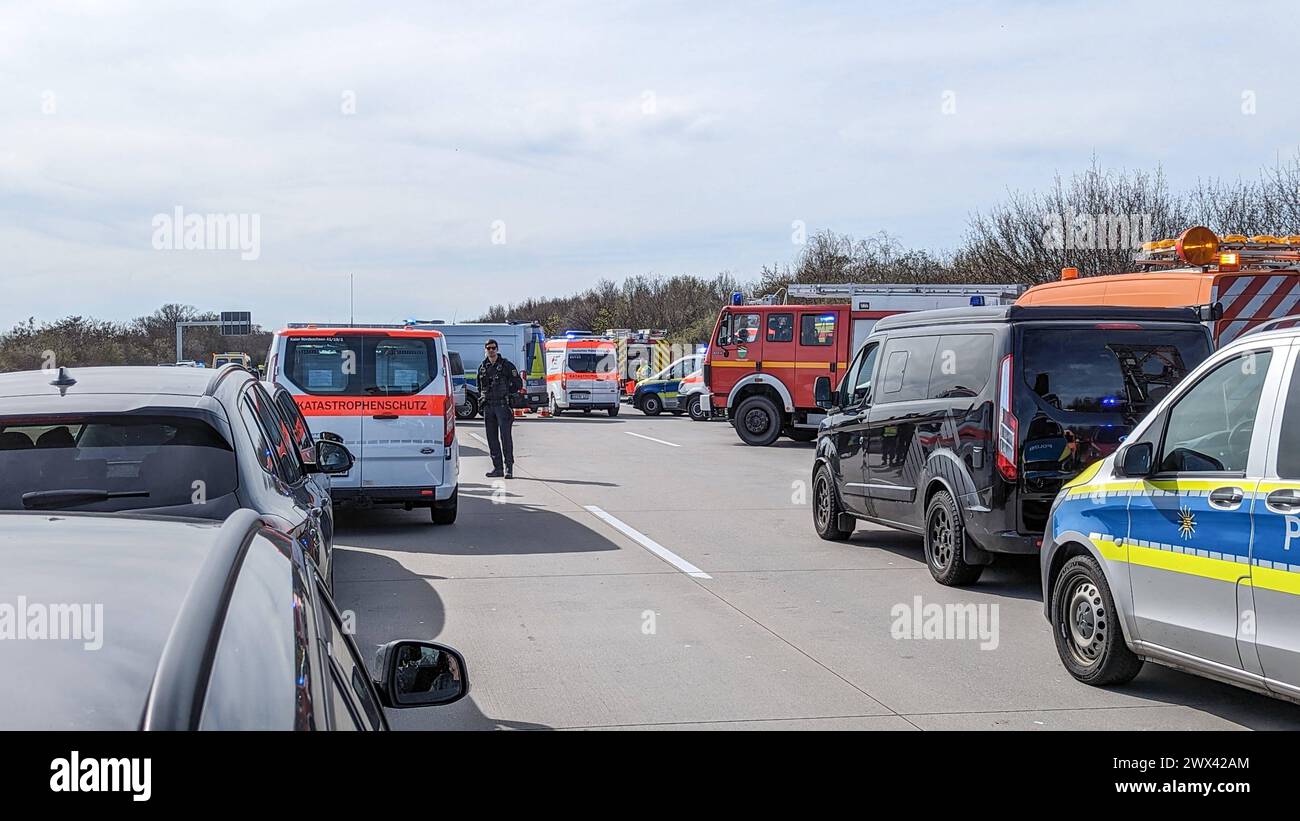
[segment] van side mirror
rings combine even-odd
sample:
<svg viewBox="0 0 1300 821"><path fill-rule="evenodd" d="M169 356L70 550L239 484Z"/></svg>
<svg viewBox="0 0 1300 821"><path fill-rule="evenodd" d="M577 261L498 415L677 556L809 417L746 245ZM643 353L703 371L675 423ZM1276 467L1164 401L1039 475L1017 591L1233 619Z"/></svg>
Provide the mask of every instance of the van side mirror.
<svg viewBox="0 0 1300 821"><path fill-rule="evenodd" d="M814 385L814 400L817 407L824 409L829 409L837 405L835 393L836 392L832 391L830 378L826 376L820 376L816 378Z"/></svg>
<svg viewBox="0 0 1300 821"><path fill-rule="evenodd" d="M1154 451L1153 444L1149 442L1140 442L1128 447L1122 455L1121 474L1127 477L1144 477L1151 474Z"/></svg>

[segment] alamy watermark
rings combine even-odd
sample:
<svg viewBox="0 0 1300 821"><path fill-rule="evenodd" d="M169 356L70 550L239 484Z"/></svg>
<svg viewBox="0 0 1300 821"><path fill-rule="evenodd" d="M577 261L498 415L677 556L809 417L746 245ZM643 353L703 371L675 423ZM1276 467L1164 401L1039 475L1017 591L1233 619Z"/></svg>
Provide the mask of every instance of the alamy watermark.
<svg viewBox="0 0 1300 821"><path fill-rule="evenodd" d="M924 603L921 596L916 595L910 603L900 602L891 608L890 615L893 620L890 630L891 637L897 640L977 640L981 650L996 650L999 644L999 605L995 603Z"/></svg>
<svg viewBox="0 0 1300 821"><path fill-rule="evenodd" d="M239 213L211 214L186 213L180 205L174 207L173 213L156 213L152 219L152 247L157 250L204 250L208 251L239 250L241 260L250 261L260 258L260 214Z"/></svg>
<svg viewBox="0 0 1300 821"><path fill-rule="evenodd" d="M1042 217L1044 246L1051 250L1137 250L1153 238L1153 224L1151 214L1100 214L1078 213L1068 209L1064 214L1058 213L1047 214Z"/></svg>
<svg viewBox="0 0 1300 821"><path fill-rule="evenodd" d="M85 650L96 651L103 647L103 603L48 603L30 602L26 596L19 595L14 603L0 601L0 641L21 640L81 641Z"/></svg>

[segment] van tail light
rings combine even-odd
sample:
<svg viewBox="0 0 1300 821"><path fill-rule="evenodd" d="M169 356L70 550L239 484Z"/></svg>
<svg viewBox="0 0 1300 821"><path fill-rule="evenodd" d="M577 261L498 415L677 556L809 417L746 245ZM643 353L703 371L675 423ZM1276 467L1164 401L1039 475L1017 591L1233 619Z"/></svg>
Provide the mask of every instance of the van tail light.
<svg viewBox="0 0 1300 821"><path fill-rule="evenodd" d="M444 447L450 448L455 440L455 410L454 403L449 403L449 408L444 417Z"/></svg>
<svg viewBox="0 0 1300 821"><path fill-rule="evenodd" d="M1005 480L1013 482L1017 481L1018 423L1014 415L1012 378L1013 370L1013 356L1007 355L1002 359L1000 367L998 399L996 411L997 419L997 452L996 463L998 471Z"/></svg>

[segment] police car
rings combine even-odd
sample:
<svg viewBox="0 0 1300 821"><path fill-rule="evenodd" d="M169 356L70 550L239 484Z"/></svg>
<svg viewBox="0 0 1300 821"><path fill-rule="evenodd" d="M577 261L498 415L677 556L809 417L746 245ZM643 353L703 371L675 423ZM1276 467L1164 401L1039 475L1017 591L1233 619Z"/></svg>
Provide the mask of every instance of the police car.
<svg viewBox="0 0 1300 821"><path fill-rule="evenodd" d="M1131 681L1146 659L1292 701L1300 701L1300 372L1296 360L1300 350L1300 316L1268 321L1227 344L1190 373L1136 427L1119 450L1081 473L1059 493L1051 510L1040 560L1046 611L1062 663L1076 679L1096 686Z"/></svg>

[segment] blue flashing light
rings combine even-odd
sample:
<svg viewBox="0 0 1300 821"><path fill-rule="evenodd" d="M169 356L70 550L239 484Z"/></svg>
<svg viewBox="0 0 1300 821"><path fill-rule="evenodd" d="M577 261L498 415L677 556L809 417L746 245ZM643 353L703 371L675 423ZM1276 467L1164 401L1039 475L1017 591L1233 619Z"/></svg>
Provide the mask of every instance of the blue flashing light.
<svg viewBox="0 0 1300 821"><path fill-rule="evenodd" d="M1121 399L1117 397L1109 396L1101 398L1101 405L1104 407L1118 407L1121 403Z"/></svg>
<svg viewBox="0 0 1300 821"><path fill-rule="evenodd" d="M739 306L744 304L744 297L743 292L737 291L732 293L731 298L731 304L734 306Z"/></svg>
<svg viewBox="0 0 1300 821"><path fill-rule="evenodd" d="M985 306L985 297L981 295L977 295L970 298L970 305L973 307L981 307Z"/></svg>

